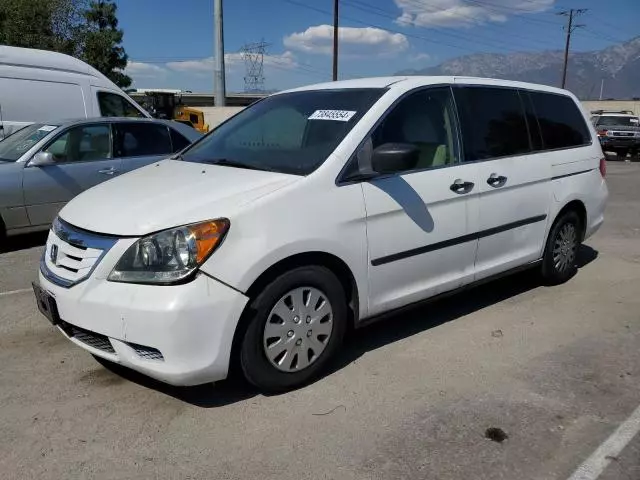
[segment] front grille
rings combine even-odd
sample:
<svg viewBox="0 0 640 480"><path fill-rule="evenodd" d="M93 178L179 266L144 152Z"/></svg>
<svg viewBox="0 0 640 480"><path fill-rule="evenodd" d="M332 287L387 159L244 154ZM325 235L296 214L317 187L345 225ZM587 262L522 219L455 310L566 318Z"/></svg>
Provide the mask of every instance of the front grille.
<svg viewBox="0 0 640 480"><path fill-rule="evenodd" d="M164 357L160 351L154 348L141 345L135 344L130 343L129 346L142 358L150 360L155 360L164 361Z"/></svg>
<svg viewBox="0 0 640 480"><path fill-rule="evenodd" d="M68 336L77 340L95 349L108 353L115 354L115 351L108 337L104 335L89 331L64 322L66 323L61 326Z"/></svg>
<svg viewBox="0 0 640 480"><path fill-rule="evenodd" d="M106 252L117 242L117 238L88 232L77 228L57 218L54 222L48 237L46 247L41 262L41 270L44 276L54 283L68 288L86 279L92 272Z"/></svg>

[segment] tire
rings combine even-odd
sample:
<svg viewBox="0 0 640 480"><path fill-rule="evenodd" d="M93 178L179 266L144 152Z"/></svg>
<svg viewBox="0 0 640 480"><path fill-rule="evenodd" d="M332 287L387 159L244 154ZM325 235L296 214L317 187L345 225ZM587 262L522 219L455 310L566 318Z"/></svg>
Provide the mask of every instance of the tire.
<svg viewBox="0 0 640 480"><path fill-rule="evenodd" d="M543 256L541 273L546 284L551 285L556 285L564 283L574 276L577 272L576 256L581 242L581 221L579 215L573 210L569 210L557 218L549 234Z"/></svg>
<svg viewBox="0 0 640 480"><path fill-rule="evenodd" d="M302 386L318 376L335 355L342 343L347 326L348 310L345 293L339 280L329 269L319 266L305 266L288 271L269 283L250 304L248 312L251 316L241 344L240 355L240 365L246 379L260 390L267 392L281 392Z"/></svg>
<svg viewBox="0 0 640 480"><path fill-rule="evenodd" d="M620 160L624 161L626 158L629 152L629 150L627 149L617 149L616 152L618 160Z"/></svg>
<svg viewBox="0 0 640 480"><path fill-rule="evenodd" d="M6 234L6 230L3 222L1 218L0 219L0 253L2 253L6 250L7 246L7 240L8 238Z"/></svg>

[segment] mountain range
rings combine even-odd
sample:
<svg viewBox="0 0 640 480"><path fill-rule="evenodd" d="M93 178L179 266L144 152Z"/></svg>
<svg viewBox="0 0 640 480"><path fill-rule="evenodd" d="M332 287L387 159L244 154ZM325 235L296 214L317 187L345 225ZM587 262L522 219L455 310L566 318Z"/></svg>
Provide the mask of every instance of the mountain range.
<svg viewBox="0 0 640 480"><path fill-rule="evenodd" d="M583 100L595 99L599 97L602 79L604 80L603 99L628 99L640 97L640 36L620 44L614 45L598 51L572 53L569 57L566 88ZM437 66L399 71L397 75L459 75L509 79L556 86L560 86L562 73L563 51L527 52L504 54L481 53L464 56L446 61Z"/></svg>

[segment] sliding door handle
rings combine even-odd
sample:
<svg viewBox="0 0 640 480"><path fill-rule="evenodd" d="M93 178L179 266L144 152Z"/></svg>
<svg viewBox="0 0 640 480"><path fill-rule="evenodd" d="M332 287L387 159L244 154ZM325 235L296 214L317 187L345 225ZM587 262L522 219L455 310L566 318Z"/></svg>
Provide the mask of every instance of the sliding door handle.
<svg viewBox="0 0 640 480"><path fill-rule="evenodd" d="M464 181L460 179L456 179L450 187L452 191L458 194L464 194L470 192L474 186L473 182Z"/></svg>
<svg viewBox="0 0 640 480"><path fill-rule="evenodd" d="M494 173L493 172L487 180L487 183L491 186L495 188L501 187L501 186L505 185L507 181L507 177Z"/></svg>

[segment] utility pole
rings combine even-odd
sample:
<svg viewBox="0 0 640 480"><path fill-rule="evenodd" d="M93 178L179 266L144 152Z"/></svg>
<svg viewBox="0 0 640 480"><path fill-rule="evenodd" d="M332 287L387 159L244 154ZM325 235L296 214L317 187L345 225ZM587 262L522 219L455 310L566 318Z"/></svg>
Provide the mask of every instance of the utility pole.
<svg viewBox="0 0 640 480"><path fill-rule="evenodd" d="M567 68L571 34L576 28L583 27L583 24L573 24L574 16L577 16L586 12L588 9L569 9L571 10L559 12L558 15L567 16L568 18L568 24L566 28L566 42L564 56L564 63L563 68L562 83L561 87L565 89L566 80Z"/></svg>
<svg viewBox="0 0 640 480"><path fill-rule="evenodd" d="M223 13L222 0L214 0L214 24L215 46L214 52L215 56L214 85L214 89L215 106L223 107L226 103L225 70L224 57Z"/></svg>
<svg viewBox="0 0 640 480"><path fill-rule="evenodd" d="M332 77L333 81L337 81L338 77L338 49L339 17L339 0L334 0L334 11L333 34L333 75Z"/></svg>
<svg viewBox="0 0 640 480"><path fill-rule="evenodd" d="M599 100L602 100L603 94L604 83L604 79L605 78L601 79L601 84L600 91Z"/></svg>

